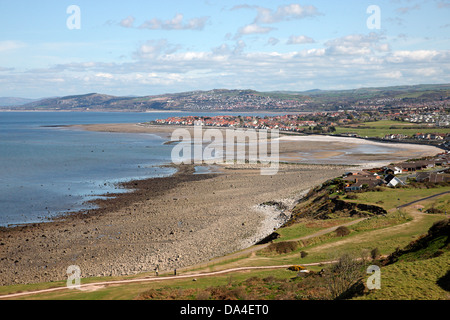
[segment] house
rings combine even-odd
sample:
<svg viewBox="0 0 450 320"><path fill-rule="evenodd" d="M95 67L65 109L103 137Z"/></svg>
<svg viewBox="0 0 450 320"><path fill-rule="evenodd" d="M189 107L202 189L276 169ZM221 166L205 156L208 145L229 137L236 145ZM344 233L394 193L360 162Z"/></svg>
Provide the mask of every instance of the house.
<svg viewBox="0 0 450 320"><path fill-rule="evenodd" d="M402 169L402 172L412 172L426 168L427 166L424 167L422 162L405 162L403 163L402 163L394 165Z"/></svg>
<svg viewBox="0 0 450 320"><path fill-rule="evenodd" d="M449 182L450 180L450 174L446 173L428 172L421 172L423 173L418 173L416 176L416 181L419 182L429 182L434 183L445 182Z"/></svg>
<svg viewBox="0 0 450 320"><path fill-rule="evenodd" d="M357 185L355 182L355 184L349 185L346 187L345 186L345 191L348 192L361 190L361 185Z"/></svg>
<svg viewBox="0 0 450 320"><path fill-rule="evenodd" d="M361 179L352 184L347 185L344 189L346 191L356 191L364 189L371 189L382 184L382 180L380 179Z"/></svg>
<svg viewBox="0 0 450 320"><path fill-rule="evenodd" d="M384 174L392 174L394 175L402 173L402 169L397 166L387 166L383 168L384 170Z"/></svg>
<svg viewBox="0 0 450 320"><path fill-rule="evenodd" d="M403 181L396 177L392 174L388 174L384 179L388 187L403 186L406 184Z"/></svg>
<svg viewBox="0 0 450 320"><path fill-rule="evenodd" d="M365 171L359 171L361 172L356 172L348 174L344 177L341 179L343 180L351 182L368 181L381 181L381 177L377 174Z"/></svg>

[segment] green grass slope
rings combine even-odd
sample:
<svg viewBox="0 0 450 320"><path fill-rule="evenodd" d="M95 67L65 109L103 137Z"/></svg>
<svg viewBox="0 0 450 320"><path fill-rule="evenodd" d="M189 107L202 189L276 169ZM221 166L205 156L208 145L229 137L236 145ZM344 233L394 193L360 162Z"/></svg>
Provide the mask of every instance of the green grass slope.
<svg viewBox="0 0 450 320"><path fill-rule="evenodd" d="M381 262L381 289L368 291L363 295L353 299L382 300L450 300L450 219L445 219L437 222L429 229L428 233L411 243L403 249L398 249Z"/></svg>

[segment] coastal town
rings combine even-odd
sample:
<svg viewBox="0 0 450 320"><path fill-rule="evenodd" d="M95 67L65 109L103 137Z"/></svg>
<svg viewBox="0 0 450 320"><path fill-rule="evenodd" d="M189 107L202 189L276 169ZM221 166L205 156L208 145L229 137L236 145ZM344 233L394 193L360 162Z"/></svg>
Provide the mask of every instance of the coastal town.
<svg viewBox="0 0 450 320"><path fill-rule="evenodd" d="M432 144L448 150L450 146L450 118L449 109L443 106L435 107L424 106L420 108L403 108L399 110L384 112L377 110L368 111L344 110L329 112L318 112L278 115L242 115L190 116L177 116L155 120L153 124L166 125L176 125L193 126L195 121L200 121L204 127L242 128L247 129L277 129L286 134L329 134L360 138L367 138L390 141L397 141ZM379 129L375 134L365 133L365 129ZM379 127L382 123L385 127Z"/></svg>

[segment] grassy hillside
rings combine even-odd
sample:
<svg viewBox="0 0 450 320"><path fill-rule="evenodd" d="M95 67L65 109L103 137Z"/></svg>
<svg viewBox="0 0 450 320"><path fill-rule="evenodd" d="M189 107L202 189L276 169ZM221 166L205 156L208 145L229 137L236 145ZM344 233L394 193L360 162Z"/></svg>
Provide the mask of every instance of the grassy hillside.
<svg viewBox="0 0 450 320"><path fill-rule="evenodd" d="M381 299L385 300L394 299L398 300L402 299L409 300L433 300L450 299L450 219L446 219L434 223L427 233L411 243L403 249L398 249L380 263L384 265L381 269L381 276L382 282L380 290L374 290L354 299L365 299L374 300Z"/></svg>

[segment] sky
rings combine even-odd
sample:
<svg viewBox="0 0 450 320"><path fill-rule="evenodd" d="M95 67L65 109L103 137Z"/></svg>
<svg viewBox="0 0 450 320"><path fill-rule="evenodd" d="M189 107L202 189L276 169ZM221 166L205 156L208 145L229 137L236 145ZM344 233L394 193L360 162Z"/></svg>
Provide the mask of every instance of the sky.
<svg viewBox="0 0 450 320"><path fill-rule="evenodd" d="M0 0L0 97L38 98L90 93L94 92L119 96L134 95L140 96L200 90L223 89L251 89L261 91L300 91L316 89L330 90L417 84L450 83L450 0L312 0L306 1L182 0L108 0L38 0Z"/></svg>

